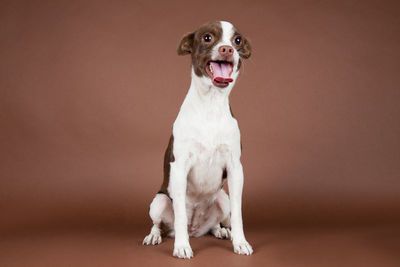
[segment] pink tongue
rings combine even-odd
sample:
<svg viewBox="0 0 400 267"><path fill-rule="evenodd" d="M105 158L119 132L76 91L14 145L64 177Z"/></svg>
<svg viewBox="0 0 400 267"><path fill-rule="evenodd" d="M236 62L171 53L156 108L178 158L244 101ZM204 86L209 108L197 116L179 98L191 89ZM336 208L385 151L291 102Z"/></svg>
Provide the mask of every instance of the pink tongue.
<svg viewBox="0 0 400 267"><path fill-rule="evenodd" d="M230 74L232 71L232 65L228 63L219 63L211 61L210 63L213 70L214 81L221 82L232 82L233 80L234 79L230 78Z"/></svg>

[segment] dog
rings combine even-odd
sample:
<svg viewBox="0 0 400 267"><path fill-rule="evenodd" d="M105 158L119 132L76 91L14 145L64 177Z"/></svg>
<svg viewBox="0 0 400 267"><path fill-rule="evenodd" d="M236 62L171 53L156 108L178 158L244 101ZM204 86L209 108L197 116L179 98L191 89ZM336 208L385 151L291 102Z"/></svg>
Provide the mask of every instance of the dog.
<svg viewBox="0 0 400 267"><path fill-rule="evenodd" d="M238 124L232 113L229 102L229 96L239 74L244 59L250 58L251 47L249 42L230 22L218 21L203 25L195 31L184 35L177 50L178 55L191 55L191 84L174 124L172 132L164 158L164 179L161 188L152 201L149 213L153 223L150 234L144 238L143 244L148 245L160 244L164 235L175 237L173 256L180 258L193 258L193 252L189 243L189 237L197 237L210 233L218 238L232 240L234 252L238 254L250 255L254 251L244 236L241 207L243 182L243 171L241 161L241 139ZM223 185L228 180L229 197L224 190Z"/></svg>

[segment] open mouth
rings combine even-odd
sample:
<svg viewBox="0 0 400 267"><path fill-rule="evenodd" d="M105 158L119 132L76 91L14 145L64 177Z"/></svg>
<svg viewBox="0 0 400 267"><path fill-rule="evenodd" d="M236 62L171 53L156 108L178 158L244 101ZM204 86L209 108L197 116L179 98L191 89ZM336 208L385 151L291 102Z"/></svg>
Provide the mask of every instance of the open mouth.
<svg viewBox="0 0 400 267"><path fill-rule="evenodd" d="M228 86L230 82L233 82L233 79L230 77L232 73L233 69L233 63L228 61L217 60L215 61L209 61L206 67L206 71L210 78L211 78L214 85L222 88Z"/></svg>

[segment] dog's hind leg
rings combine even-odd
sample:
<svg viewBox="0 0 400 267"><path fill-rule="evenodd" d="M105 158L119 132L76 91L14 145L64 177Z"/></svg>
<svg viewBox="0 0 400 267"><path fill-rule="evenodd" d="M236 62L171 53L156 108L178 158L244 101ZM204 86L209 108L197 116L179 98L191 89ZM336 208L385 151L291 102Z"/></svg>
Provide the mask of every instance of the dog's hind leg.
<svg viewBox="0 0 400 267"><path fill-rule="evenodd" d="M216 199L216 205L219 211L219 219L217 224L213 227L210 229L211 234L218 238L225 239L229 239L231 238L230 227L230 206L229 197L223 189L221 189Z"/></svg>
<svg viewBox="0 0 400 267"><path fill-rule="evenodd" d="M150 206L149 214L153 222L153 225L149 234L144 238L143 243L145 245L156 245L161 243L162 239L161 234L162 234L161 223L162 223L167 227L173 225L174 216L173 214L172 203L166 194L158 193L154 198Z"/></svg>

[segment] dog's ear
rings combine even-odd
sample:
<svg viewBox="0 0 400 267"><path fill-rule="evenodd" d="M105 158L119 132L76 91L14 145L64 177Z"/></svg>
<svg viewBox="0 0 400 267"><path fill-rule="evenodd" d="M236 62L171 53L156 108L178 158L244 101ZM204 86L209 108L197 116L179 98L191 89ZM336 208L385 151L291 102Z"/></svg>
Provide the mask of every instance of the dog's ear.
<svg viewBox="0 0 400 267"><path fill-rule="evenodd" d="M194 32L184 35L181 41L177 50L178 55L186 55L192 53L193 49L194 38L195 34Z"/></svg>
<svg viewBox="0 0 400 267"><path fill-rule="evenodd" d="M251 56L252 50L251 46L249 41L245 38L243 43L243 48L241 50L240 56L245 59L247 59Z"/></svg>

